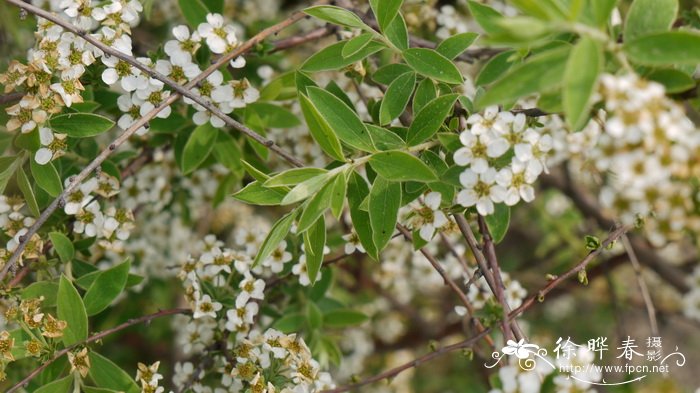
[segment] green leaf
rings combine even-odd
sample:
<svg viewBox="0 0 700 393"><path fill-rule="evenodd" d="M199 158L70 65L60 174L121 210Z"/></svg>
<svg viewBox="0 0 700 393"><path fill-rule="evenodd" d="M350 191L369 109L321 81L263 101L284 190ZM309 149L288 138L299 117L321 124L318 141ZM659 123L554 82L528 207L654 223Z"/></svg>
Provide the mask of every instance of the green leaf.
<svg viewBox="0 0 700 393"><path fill-rule="evenodd" d="M403 56L407 64L419 73L436 80L451 84L459 84L463 83L463 78L459 70L454 63L444 56L434 50L425 48L410 48L403 51Z"/></svg>
<svg viewBox="0 0 700 393"><path fill-rule="evenodd" d="M274 224L261 246L254 260L253 267L257 266L269 256L285 238L289 232L294 219L296 215L296 211L289 212L281 218Z"/></svg>
<svg viewBox="0 0 700 393"><path fill-rule="evenodd" d="M580 130L585 124L589 118L589 114L592 103L591 98L596 86L599 74L603 66L603 58L601 49L597 43L592 39L584 36L580 40L573 48L568 60L564 76L563 99L564 111L566 115L566 121L570 128L575 131Z"/></svg>
<svg viewBox="0 0 700 393"><path fill-rule="evenodd" d="M623 48L626 55L634 62L647 65L695 65L700 63L700 33L688 31L671 31L673 32L658 33L642 36L630 41L626 42Z"/></svg>
<svg viewBox="0 0 700 393"><path fill-rule="evenodd" d="M61 379L56 380L41 387L35 390L34 389L34 393L67 393L72 392L72 389L74 378L72 374L69 375Z"/></svg>
<svg viewBox="0 0 700 393"><path fill-rule="evenodd" d="M460 94L451 94L439 97L433 100L422 108L415 117L408 130L407 143L411 146L416 145L432 137L438 131L448 115L452 112L454 105Z"/></svg>
<svg viewBox="0 0 700 393"><path fill-rule="evenodd" d="M639 37L653 33L668 31L671 27L676 18L679 6L678 0L634 0L628 11L624 28L624 41L630 41Z"/></svg>
<svg viewBox="0 0 700 393"><path fill-rule="evenodd" d="M100 273L85 294L83 299L88 317L89 316L95 315L106 309L119 294L124 290L126 285L130 267L130 263L127 259L127 261L117 265Z"/></svg>
<svg viewBox="0 0 700 393"><path fill-rule="evenodd" d="M380 151L401 149L406 147L406 143L395 133L385 128L379 127L372 124L366 124L367 129L370 134L376 149Z"/></svg>
<svg viewBox="0 0 700 393"><path fill-rule="evenodd" d="M113 121L105 117L90 113L71 113L54 116L48 121L49 127L56 133L66 134L71 137L80 138L95 136L107 131L111 129L114 125Z"/></svg>
<svg viewBox="0 0 700 393"><path fill-rule="evenodd" d="M489 60L480 71L475 82L476 86L481 86L489 84L500 78L513 64L511 58L515 52L511 50L500 53Z"/></svg>
<svg viewBox="0 0 700 393"><path fill-rule="evenodd" d="M82 386L82 389L83 393L118 393L120 392L112 389L102 388L87 386Z"/></svg>
<svg viewBox="0 0 700 393"><path fill-rule="evenodd" d="M208 122L205 124L197 127L191 134L184 147L181 165L182 172L188 174L195 170L204 162L211 152L217 140L218 134L218 130Z"/></svg>
<svg viewBox="0 0 700 393"><path fill-rule="evenodd" d="M217 139L213 146L212 153L216 160L227 168L233 173L238 173L243 170L243 166L241 162L243 155L239 142L226 132L222 130L218 130L218 134Z"/></svg>
<svg viewBox="0 0 700 393"><path fill-rule="evenodd" d="M283 186L294 186L313 177L327 173L328 171L324 169L311 167L306 167L304 168L295 168L287 170L271 177L262 184L266 187Z"/></svg>
<svg viewBox="0 0 700 393"><path fill-rule="evenodd" d="M510 217L510 207L502 203L494 204L494 213L486 216L484 218L494 243L497 244L501 242L505 236L509 227Z"/></svg>
<svg viewBox="0 0 700 393"><path fill-rule="evenodd" d="M127 373L109 359L95 352L90 352L89 356L91 364L89 375L95 383L101 387L106 388L113 389L127 393L140 393L141 389L136 384L133 379L131 379Z"/></svg>
<svg viewBox="0 0 700 393"><path fill-rule="evenodd" d="M210 12L201 0L177 0L182 14L185 19L192 28L196 30L200 23L206 22L206 15Z"/></svg>
<svg viewBox="0 0 700 393"><path fill-rule="evenodd" d="M49 281L37 281L22 289L20 297L23 299L34 299L43 296L44 300L41 305L44 307L52 307L56 306L57 300L57 296L59 285L57 282Z"/></svg>
<svg viewBox="0 0 700 393"><path fill-rule="evenodd" d="M336 309L328 312L323 315L323 324L328 327L335 328L342 328L355 325L359 325L369 319L364 313L355 310L347 309Z"/></svg>
<svg viewBox="0 0 700 393"><path fill-rule="evenodd" d="M343 173L335 178L332 189L331 202L331 210L333 215L338 219L342 213L344 205L344 202L347 190L347 179Z"/></svg>
<svg viewBox="0 0 700 393"><path fill-rule="evenodd" d="M373 37L373 33L363 33L353 38L346 42L340 54L344 57L348 57L353 55L357 53L370 43Z"/></svg>
<svg viewBox="0 0 700 393"><path fill-rule="evenodd" d="M16 156L8 156L6 157L0 157L0 192L4 192L8 182L16 170L22 163L23 159Z"/></svg>
<svg viewBox="0 0 700 393"><path fill-rule="evenodd" d="M375 82L383 84L388 85L397 78L402 75L408 72L412 72L414 70L407 65L402 63L392 63L382 67L378 69L373 73L372 78Z"/></svg>
<svg viewBox="0 0 700 393"><path fill-rule="evenodd" d="M352 12L340 7L327 5L320 5L311 7L305 9L304 12L309 15L328 22L345 27L358 28L365 30L371 30L357 15Z"/></svg>
<svg viewBox="0 0 700 393"><path fill-rule="evenodd" d="M363 247L367 252L367 254L378 261L378 253L373 241L372 229L370 223L370 217L368 212L360 209L360 204L369 196L369 188L365 179L355 172L352 172L348 180L348 184L347 195L350 214L353 226L358 236Z"/></svg>
<svg viewBox="0 0 700 393"><path fill-rule="evenodd" d="M285 315L279 319L273 324L273 328L287 334L299 331L303 326L304 322L306 318L302 313L297 312L295 313L290 313Z"/></svg>
<svg viewBox="0 0 700 393"><path fill-rule="evenodd" d="M592 14L597 26L605 26L608 22L610 20L610 16L615 8L617 4L617 0L589 0L589 5Z"/></svg>
<svg viewBox="0 0 700 393"><path fill-rule="evenodd" d="M332 180L327 182L309 201L300 217L298 222L297 233L301 233L305 231L321 217L326 210L330 207L333 196L333 190L337 176Z"/></svg>
<svg viewBox="0 0 700 393"><path fill-rule="evenodd" d="M374 148L372 141L364 125L357 114L341 100L331 93L325 90L315 87L309 87L308 90L310 100L318 110L321 115L339 138L343 142L352 147L363 151L372 152Z"/></svg>
<svg viewBox="0 0 700 393"><path fill-rule="evenodd" d="M419 113L422 108L437 97L437 92L435 84L430 78L426 78L418 84L418 86L414 95L413 104L413 109L412 107L414 113Z"/></svg>
<svg viewBox="0 0 700 393"><path fill-rule="evenodd" d="M233 194L233 198L248 203L263 206L270 206L279 205L282 201L286 194L278 189L265 187L258 181L253 181L237 192Z"/></svg>
<svg viewBox="0 0 700 393"><path fill-rule="evenodd" d="M366 57L383 49L385 45L377 41L372 41L358 52L351 56L345 57L342 56L342 51L347 41L340 41L321 50L310 57L305 61L301 68L303 71L316 72L340 69L362 60Z"/></svg>
<svg viewBox="0 0 700 393"><path fill-rule="evenodd" d="M314 284L322 265L324 256L323 252L326 241L326 230L324 217L322 215L311 227L310 229L303 234L305 258L306 258L306 268L312 286Z"/></svg>
<svg viewBox="0 0 700 393"><path fill-rule="evenodd" d="M304 95L300 93L300 105L306 121L310 133L314 139L319 145L323 151L331 157L340 161L344 161L342 147L338 138L325 120L318 111L311 101Z"/></svg>
<svg viewBox="0 0 700 393"><path fill-rule="evenodd" d="M568 16L563 7L560 0L511 0L511 3L528 15L544 20L549 20L564 19Z"/></svg>
<svg viewBox="0 0 700 393"><path fill-rule="evenodd" d="M307 320L311 329L318 329L322 327L323 321L323 316L319 308L316 304L312 302L308 302L306 305L306 314Z"/></svg>
<svg viewBox="0 0 700 393"><path fill-rule="evenodd" d="M39 187L48 193L51 197L57 197L63 190L61 179L54 165L50 162L44 165L40 165L34 160L30 160L30 170L34 179Z"/></svg>
<svg viewBox="0 0 700 393"><path fill-rule="evenodd" d="M331 178L328 172L313 177L298 184L281 200L281 205L287 205L295 203L305 199L319 191Z"/></svg>
<svg viewBox="0 0 700 393"><path fill-rule="evenodd" d="M75 254L74 246L71 240L64 234L60 232L52 232L48 234L54 249L62 262L66 263L71 262Z"/></svg>
<svg viewBox="0 0 700 393"><path fill-rule="evenodd" d="M482 107L510 102L528 94L540 93L552 90L561 84L564 76L566 64L571 48L567 46L559 47L533 56L523 63L510 69L508 73L493 84L477 102Z"/></svg>
<svg viewBox="0 0 700 393"><path fill-rule="evenodd" d="M499 25L499 23L503 18L502 14L490 7L479 3L473 0L469 0L468 5L470 11L479 25L490 35L498 35L503 33L503 29Z"/></svg>
<svg viewBox="0 0 700 393"><path fill-rule="evenodd" d="M291 128L300 125L301 123L297 116L287 109L275 104L264 102L255 102L246 105L246 114L251 113L255 113L260 119L266 128Z"/></svg>
<svg viewBox="0 0 700 393"><path fill-rule="evenodd" d="M380 124L388 124L403 113L407 105L415 86L416 76L414 72L408 72L395 79L389 86L382 101L380 109Z"/></svg>
<svg viewBox="0 0 700 393"><path fill-rule="evenodd" d="M369 162L373 169L380 175L385 178L394 181L409 181L428 182L437 180L435 173L424 163L421 160L410 154L405 152L395 150L376 153L370 157Z"/></svg>
<svg viewBox="0 0 700 393"><path fill-rule="evenodd" d="M88 321L86 311L82 299L73 285L64 275L61 275L59 283L57 302L57 313L58 319L63 320L67 322L67 326L63 333L62 341L66 347L86 340L88 335Z"/></svg>
<svg viewBox="0 0 700 393"><path fill-rule="evenodd" d="M479 36L477 33L469 32L457 34L444 40L437 46L436 51L449 59L454 59L463 53Z"/></svg>
<svg viewBox="0 0 700 393"><path fill-rule="evenodd" d="M378 251L383 250L393 235L394 229L396 227L398 216L398 211L401 206L401 183L389 181L379 175L375 180L370 191L369 198L369 211L370 223L373 235L373 242Z"/></svg>
<svg viewBox="0 0 700 393"><path fill-rule="evenodd" d="M383 32L386 28L394 19L399 12L403 0L371 0L370 4L373 11L380 27Z"/></svg>
<svg viewBox="0 0 700 393"><path fill-rule="evenodd" d="M30 182L27 176L22 167L18 167L16 179L17 179L17 183L24 197L26 204L30 211L35 217L39 217L40 213L41 213L38 205L34 191Z"/></svg>
<svg viewBox="0 0 700 393"><path fill-rule="evenodd" d="M674 69L658 69L660 70L655 70L645 76L646 79L663 84L667 93L673 94L688 91L696 86L695 80L688 74L682 71Z"/></svg>
<svg viewBox="0 0 700 393"><path fill-rule="evenodd" d="M409 48L409 37L407 28L404 17L399 13L387 27L384 31L384 34L390 42L400 50L404 50Z"/></svg>

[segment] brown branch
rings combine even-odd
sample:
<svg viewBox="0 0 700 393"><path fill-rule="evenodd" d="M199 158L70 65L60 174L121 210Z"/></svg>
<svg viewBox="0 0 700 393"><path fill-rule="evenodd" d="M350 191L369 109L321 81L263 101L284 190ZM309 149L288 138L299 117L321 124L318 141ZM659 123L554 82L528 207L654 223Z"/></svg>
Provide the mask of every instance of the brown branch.
<svg viewBox="0 0 700 393"><path fill-rule="evenodd" d="M63 349L58 352L50 359L46 361L34 370L26 377L9 389L6 393L11 393L16 391L23 387L51 364L74 349L102 339L107 336L135 325L148 322L161 317L179 314L186 314L191 313L191 309L179 308L175 308L161 311L129 320L121 324L93 335L81 342L74 344Z"/></svg>
<svg viewBox="0 0 700 393"><path fill-rule="evenodd" d="M494 283L496 290L495 296L503 309L504 313L508 314L511 310L504 293L505 286L503 282L500 268L495 250L495 246L489 229L483 216L479 215L478 220L480 230L484 244L483 249L485 250L484 254L486 258L494 278ZM512 332L518 340L524 339L525 337L516 320L514 320L508 325L510 326L503 326L504 332L508 333L508 327L512 330ZM510 339L509 334L506 334L506 339Z"/></svg>
<svg viewBox="0 0 700 393"><path fill-rule="evenodd" d="M271 54L291 48L332 35L337 31L338 27L334 25L327 25L325 26L306 33L279 40L273 42L274 48L267 53Z"/></svg>
<svg viewBox="0 0 700 393"><path fill-rule="evenodd" d="M621 238L623 245L635 272L635 276L646 308L649 320L651 332L653 336L658 336L659 334L658 326L654 304L647 285L642 274L642 268L631 243L629 239L625 234Z"/></svg>
<svg viewBox="0 0 700 393"><path fill-rule="evenodd" d="M491 327L466 340L454 344L439 348L434 351L387 371L353 384L323 391L320 393L341 393L357 389L357 388L380 381L385 379L389 379L408 369L416 367L433 359L440 356L457 350L471 347L491 332Z"/></svg>
<svg viewBox="0 0 700 393"><path fill-rule="evenodd" d="M535 303L543 301L548 293L563 282L587 267L588 264L613 242L619 238L634 227L630 226L621 226L614 229L607 238L603 241L598 249L592 251L571 269L561 275L557 276L549 282L534 295L525 300L521 306L512 311L509 315L508 320L509 320L525 311Z"/></svg>
<svg viewBox="0 0 700 393"><path fill-rule="evenodd" d="M601 209L591 195L575 185L570 176L569 172L564 168L560 173L541 176L541 184L546 187L557 189L570 198L573 203L576 207L584 216L593 218L600 228L609 228L614 227L614 222L603 214ZM630 236L630 242L638 258L640 263L652 269L657 275L677 289L680 293L687 293L690 289L683 273L673 266L663 260L648 243L638 236Z"/></svg>
<svg viewBox="0 0 700 393"><path fill-rule="evenodd" d="M42 9L19 0L4 0L7 2L62 26L68 30L74 32L104 51L126 61L133 62L135 66L153 76L170 85L177 93L171 95L163 102L141 118L119 136L78 174L64 190L41 214L20 241L19 245L9 258L0 274L0 281L4 280L10 270L14 268L28 242L56 209L62 204L66 197L72 192L120 146L124 143L138 130L145 125L161 111L183 96L187 96L196 102L201 101L204 107L213 107L189 90L195 87L209 75L233 59L245 53L269 36L276 33L293 24L304 17L304 13L298 12L279 23L263 30L231 52L221 57L213 64L183 87L159 74L132 58L96 40L89 35L50 13ZM272 142L268 140L222 113L217 109L211 112L218 116L223 115L222 119L228 124L261 143L286 160L296 166L300 166L301 162Z"/></svg>
<svg viewBox="0 0 700 393"><path fill-rule="evenodd" d="M479 319L474 316L475 311L470 301L461 289L449 275L431 253L424 247L419 250L443 279L446 285L455 293L466 308L478 331L481 332L485 331L484 327L479 320ZM408 242L412 244L412 236L410 231L402 225L397 223L396 227ZM494 344L490 337L487 340L492 347Z"/></svg>
<svg viewBox="0 0 700 393"><path fill-rule="evenodd" d="M493 328L488 328L478 334L458 343L443 347L399 366L374 376L353 384L323 391L322 393L341 393L356 389L360 387L394 377L404 371L411 368L416 367L432 359L459 349L468 348L474 345L481 339L487 336ZM508 314L504 321L509 321L519 316L534 305L538 303L538 298L543 297L563 282L583 269L611 243L627 232L631 228L624 226L615 229L602 243L601 247L591 252L567 272L551 281L538 291L538 294L529 298L519 307Z"/></svg>
<svg viewBox="0 0 700 393"><path fill-rule="evenodd" d="M24 93L22 92L14 92L4 95L0 95L0 105L4 105L13 103L20 100L24 95Z"/></svg>

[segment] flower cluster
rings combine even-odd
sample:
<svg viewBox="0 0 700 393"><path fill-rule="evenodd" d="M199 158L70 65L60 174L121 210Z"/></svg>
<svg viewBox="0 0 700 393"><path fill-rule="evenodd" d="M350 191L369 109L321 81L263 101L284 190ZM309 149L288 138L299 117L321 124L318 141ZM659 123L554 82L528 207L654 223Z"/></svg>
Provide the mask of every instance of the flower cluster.
<svg viewBox="0 0 700 393"><path fill-rule="evenodd" d="M485 108L484 114L472 114L467 120L468 128L460 134L460 140L464 146L456 151L453 158L456 164L467 167L460 176L460 181L464 189L460 191L457 197L458 203L466 207L474 206L481 216L494 213L494 203L504 203L509 206L517 204L521 199L526 202L534 201L534 189L532 185L541 173L545 172L547 156L552 147L552 138L548 134L544 134L529 126L526 116L522 113L500 112L496 106Z"/></svg>
<svg viewBox="0 0 700 393"><path fill-rule="evenodd" d="M20 243L22 238L28 233L28 229L34 224L35 219L27 215L25 211L25 201L19 198L8 197L3 194L0 198L0 228L5 236L9 238L4 248L0 250L0 266L4 266L5 262L9 257L11 253L15 251ZM38 258L41 254L43 247L44 241L38 234L34 234L30 238L21 256L23 258Z"/></svg>
<svg viewBox="0 0 700 393"><path fill-rule="evenodd" d="M157 373L160 365L160 361L156 361L155 363L148 365L142 363L138 363L137 368L137 373L135 378L136 382L141 384L141 389L143 393L160 393L164 392L164 387L159 386L161 378L162 380L164 375Z"/></svg>
<svg viewBox="0 0 700 393"><path fill-rule="evenodd" d="M64 211L67 215L76 217L73 232L77 234L82 234L88 237L97 237L99 240L98 244L104 249L119 250L123 249L123 242L129 238L131 232L134 228L134 218L131 209L119 207L112 205L103 209L96 197L109 198L113 197L119 193L120 187L119 181L112 176L102 171L95 176L80 184L74 191L67 195ZM67 178L65 182L67 187L72 183L73 179Z"/></svg>
<svg viewBox="0 0 700 393"><path fill-rule="evenodd" d="M180 340L184 353L207 353L211 345L223 338L228 349L226 356L215 356L216 372L221 375L221 386L238 391L244 389L269 392L320 391L334 386L329 374L321 372L319 363L311 357L311 352L300 336L284 334L271 328L262 333L255 328L266 285L263 279L253 276L253 272L280 272L291 258L284 241L261 268L253 269L251 256L257 251L243 250L239 252L225 247L223 242L210 235L197 245L197 257L190 257L183 265L179 275L186 288L186 298L193 308L192 319L187 321ZM206 377L203 372L197 373L190 362L177 364L174 382L179 388L186 385L195 387ZM247 246L246 240L250 238L251 232L240 232L241 242Z"/></svg>
<svg viewBox="0 0 700 393"><path fill-rule="evenodd" d="M600 184L598 198L607 215L626 224L644 221L646 234L654 245L661 246L670 241L680 240L686 231L697 233L700 229L700 220L695 213L698 202L697 190L691 179L697 176L700 170L696 157L700 151L700 132L686 115L682 106L666 96L664 87L658 83L644 80L631 73L617 76L606 74L601 76L595 100L603 102L603 108L581 132L569 133L558 118L543 119L546 128L551 130L555 140L556 160L568 159L583 170L575 172L582 174L596 174L594 187ZM591 181L580 175L576 178L582 182Z"/></svg>
<svg viewBox="0 0 700 393"><path fill-rule="evenodd" d="M53 346L55 341L61 338L67 326L67 322L56 318L51 314L42 310L41 304L44 300L43 296L38 298L25 299L10 305L4 312L6 328L13 325L20 327L31 334L31 338L24 342L25 356L38 358L48 353ZM15 350L15 336L7 330L3 330L0 334L0 380L4 380L5 370L8 364L16 359L13 354Z"/></svg>

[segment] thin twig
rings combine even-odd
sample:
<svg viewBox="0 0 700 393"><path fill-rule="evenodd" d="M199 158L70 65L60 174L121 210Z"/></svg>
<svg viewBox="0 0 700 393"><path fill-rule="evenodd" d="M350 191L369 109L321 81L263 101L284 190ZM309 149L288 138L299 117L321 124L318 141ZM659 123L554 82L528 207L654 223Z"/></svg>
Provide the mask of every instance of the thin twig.
<svg viewBox="0 0 700 393"><path fill-rule="evenodd" d="M43 363L23 379L12 387L5 393L11 393L16 391L25 386L43 370L54 362L74 349L99 340L112 334L138 324L145 323L158 318L171 315L192 313L190 309L182 308L176 308L174 309L162 310L155 313L132 319L114 327L95 334L83 341L67 347L56 353L54 357Z"/></svg>
<svg viewBox="0 0 700 393"><path fill-rule="evenodd" d="M503 282L500 268L495 250L495 246L489 229L483 216L479 215L478 220L480 230L484 244L484 254L489 264L494 280L494 284L496 288L496 297L504 311L507 315L511 310L504 293L505 286ZM509 326L518 341L525 338L524 334L515 319L509 325ZM506 326L506 332L508 326Z"/></svg>
<svg viewBox="0 0 700 393"><path fill-rule="evenodd" d="M404 371L411 368L416 367L434 358L451 352L460 349L472 347L482 338L486 337L493 328L488 328L478 334L461 342L440 348L432 352L417 358L411 361L377 375L353 384L323 391L322 393L341 393L356 389L360 387L386 379L392 378ZM509 321L519 316L534 305L538 303L538 298L544 300L544 296L549 292L582 269L583 269L596 257L600 254L605 247L617 239L632 228L628 226L623 226L615 229L610 234L602 243L603 246L591 252L568 271L555 279L549 282L533 296L529 298L519 307L512 311L506 316L505 320Z"/></svg>
<svg viewBox="0 0 700 393"><path fill-rule="evenodd" d="M530 307L535 303L543 301L548 293L556 287L583 269L601 253L613 242L620 238L624 234L633 228L633 226L619 226L612 231L606 239L602 242L600 247L592 251L572 268L566 272L556 277L550 281L534 295L525 300L520 307L517 308L510 313L508 319L511 319Z"/></svg>
<svg viewBox="0 0 700 393"><path fill-rule="evenodd" d="M625 234L621 238L622 243L629 257L629 259L634 270L636 279L646 307L650 324L650 328L653 336L658 336L659 334L655 308L647 285L642 274L642 269L633 247L629 239Z"/></svg>
<svg viewBox="0 0 700 393"><path fill-rule="evenodd" d="M479 320L479 319L474 316L475 310L465 294L444 269L432 254L424 247L419 250L443 279L446 285L456 294L467 310L470 317L473 320L476 327L479 332L483 332L485 329ZM396 227L410 244L413 242L411 233L407 228L402 225L397 223ZM489 345L493 346L494 344L489 337L488 339Z"/></svg>

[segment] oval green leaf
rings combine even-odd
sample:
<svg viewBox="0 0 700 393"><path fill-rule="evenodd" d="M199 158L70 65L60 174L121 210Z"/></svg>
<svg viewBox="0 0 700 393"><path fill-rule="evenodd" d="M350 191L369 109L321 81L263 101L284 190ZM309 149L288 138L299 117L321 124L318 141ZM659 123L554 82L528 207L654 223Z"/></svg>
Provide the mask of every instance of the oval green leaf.
<svg viewBox="0 0 700 393"><path fill-rule="evenodd" d="M410 48L403 51L403 56L407 64L413 68L416 72L439 81L451 84L459 84L463 83L463 78L459 70L453 62L441 54L432 49L422 48Z"/></svg>
<svg viewBox="0 0 700 393"><path fill-rule="evenodd" d="M99 115L88 113L69 113L52 117L48 123L50 128L57 133L66 134L71 137L80 138L96 136L111 129L114 125L113 121L105 117Z"/></svg>

